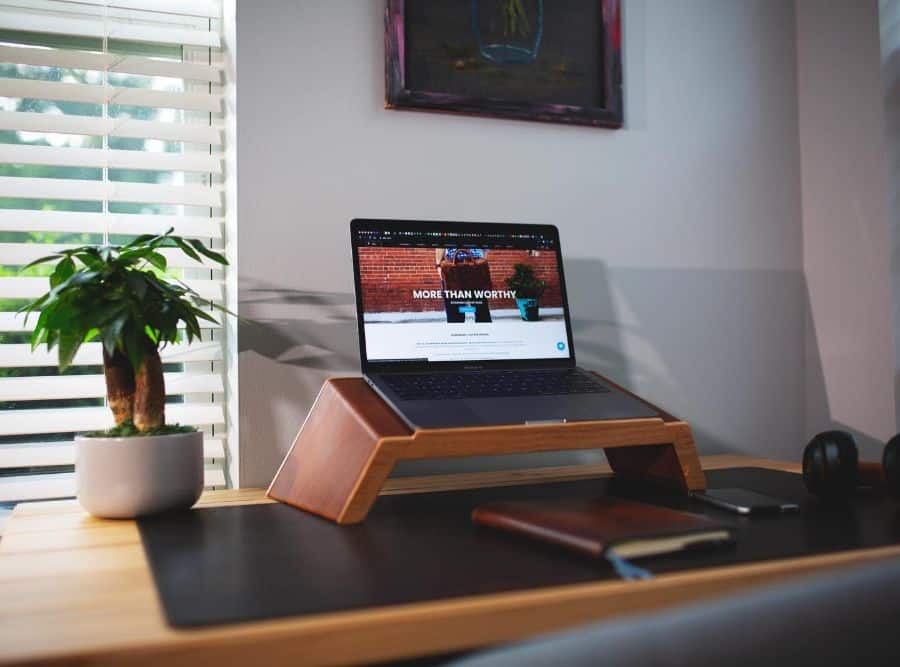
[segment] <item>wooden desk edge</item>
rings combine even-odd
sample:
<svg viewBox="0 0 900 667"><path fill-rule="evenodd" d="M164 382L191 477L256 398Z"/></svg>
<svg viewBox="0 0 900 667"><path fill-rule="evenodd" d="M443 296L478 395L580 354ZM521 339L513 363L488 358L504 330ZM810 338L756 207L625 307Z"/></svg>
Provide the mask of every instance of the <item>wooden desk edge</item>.
<svg viewBox="0 0 900 667"><path fill-rule="evenodd" d="M547 482L572 481L612 474L610 466L604 463L566 466L554 466L481 472L420 476L401 476L388 479L379 495L416 493ZM764 458L730 454L700 456L704 471L736 467L759 467L796 473L800 472L800 464ZM195 507L211 507L236 504L277 502L265 497L265 489L257 488L236 489L204 492ZM85 513L74 500L57 500L25 503L15 506L9 520L38 514ZM0 539L0 554L3 554L3 543Z"/></svg>
<svg viewBox="0 0 900 667"><path fill-rule="evenodd" d="M720 567L703 571L662 575L645 582L606 581L594 584L583 584L320 615L303 619L286 619L199 630L171 630L180 641L163 646L160 641L136 642L126 646L100 648L80 654L49 654L36 659L41 664L66 664L157 665L164 655L166 665L196 665L198 660L228 665L264 664L327 665L365 664L482 648L495 644L521 640L608 619L618 619L714 599L752 587L771 584L833 568L859 566L876 560L900 557L900 545L818 556L771 561L760 564Z"/></svg>
<svg viewBox="0 0 900 667"><path fill-rule="evenodd" d="M466 649L519 639L606 618L618 617L721 596L754 585L781 581L787 578L832 567L847 566L900 555L900 545L663 575L646 582L609 581L515 592L193 630L176 630L166 626L158 603L133 610L140 615L134 622L145 626L132 638L110 637L103 628L92 628L94 639L76 648L53 640L53 628L46 628L46 644L40 647L17 645L16 636L0 637L0 664L71 663L152 665L164 660L170 665L195 664L198 659L215 660L223 664L247 663L266 664L266 655L274 662L327 665L350 664L361 659L368 661L387 660ZM498 472L421 478L397 478L384 493L405 493L497 483ZM508 472L506 484L592 477L609 471L602 465ZM705 469L754 465L796 472L799 466L743 457L721 456L704 458ZM207 506L256 501L263 491L238 490L208 494L200 501ZM78 511L65 503L43 503L13 515L24 520ZM30 620L41 623L39 611ZM149 571L143 573L151 587ZM14 555L28 559L28 553Z"/></svg>

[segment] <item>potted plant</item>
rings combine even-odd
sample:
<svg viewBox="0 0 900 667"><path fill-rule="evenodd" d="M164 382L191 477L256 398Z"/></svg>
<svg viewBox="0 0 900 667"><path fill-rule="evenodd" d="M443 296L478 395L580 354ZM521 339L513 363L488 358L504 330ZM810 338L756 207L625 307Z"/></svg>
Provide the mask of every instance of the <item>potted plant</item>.
<svg viewBox="0 0 900 667"><path fill-rule="evenodd" d="M69 367L82 344L93 340L101 343L107 398L116 425L108 430L78 435L75 440L77 493L80 504L93 515L109 518L127 518L190 506L198 499L203 487L203 435L193 427L165 424L165 385L159 349L182 338L178 326L183 325L188 342L201 337L200 320L216 322L202 306L212 305L187 286L164 275L168 262L160 250L172 247L199 261L202 256L226 266L226 257L205 247L201 242L174 236L171 229L163 235L143 235L124 245L80 246L40 258L26 267L55 262L50 278L50 290L21 309L25 313L39 313L31 339L32 349L46 343L48 349L57 348L60 371Z"/></svg>
<svg viewBox="0 0 900 667"><path fill-rule="evenodd" d="M516 292L516 302L522 319L526 321L539 321L539 300L546 288L546 283L536 277L532 266L522 263L518 263L513 266L513 275L505 279L507 287Z"/></svg>

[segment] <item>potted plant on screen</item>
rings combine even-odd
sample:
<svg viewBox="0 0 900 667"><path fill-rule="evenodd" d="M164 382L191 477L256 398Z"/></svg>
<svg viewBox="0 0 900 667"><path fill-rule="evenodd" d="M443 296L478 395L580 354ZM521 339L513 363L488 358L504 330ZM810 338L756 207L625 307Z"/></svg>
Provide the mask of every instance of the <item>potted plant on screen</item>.
<svg viewBox="0 0 900 667"><path fill-rule="evenodd" d="M32 349L42 345L57 349L60 371L69 367L83 342L101 342L107 399L115 425L108 430L75 436L77 499L89 513L106 518L126 518L192 506L203 489L203 434L192 427L165 423L165 383L159 349L182 338L181 325L189 343L201 335L200 321L216 322L203 307L212 305L183 283L165 276L167 260L160 250L173 247L199 262L201 256L226 266L226 257L205 247L201 242L174 236L171 229L163 235L143 235L124 245L87 245L61 251L32 262L28 267L54 262L49 291L22 308L28 315L39 313L31 339Z"/></svg>
<svg viewBox="0 0 900 667"><path fill-rule="evenodd" d="M516 292L516 303L523 321L539 321L539 301L546 288L546 283L536 277L533 267L527 264L518 263L513 266L513 275L505 279L507 287Z"/></svg>

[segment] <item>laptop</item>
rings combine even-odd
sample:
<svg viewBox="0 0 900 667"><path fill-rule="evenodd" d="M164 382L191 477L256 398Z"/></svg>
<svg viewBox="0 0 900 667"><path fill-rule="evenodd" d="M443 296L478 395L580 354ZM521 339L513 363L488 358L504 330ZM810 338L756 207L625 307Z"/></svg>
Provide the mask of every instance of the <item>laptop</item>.
<svg viewBox="0 0 900 667"><path fill-rule="evenodd" d="M413 429L549 423L658 416L648 405L576 366L558 228L550 225L407 221L357 219L350 222L362 372L366 381Z"/></svg>

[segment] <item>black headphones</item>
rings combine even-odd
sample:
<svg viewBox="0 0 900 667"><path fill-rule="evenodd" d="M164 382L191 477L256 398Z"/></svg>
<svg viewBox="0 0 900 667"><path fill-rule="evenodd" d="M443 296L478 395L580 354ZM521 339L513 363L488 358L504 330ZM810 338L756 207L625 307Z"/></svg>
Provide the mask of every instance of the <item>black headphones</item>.
<svg viewBox="0 0 900 667"><path fill-rule="evenodd" d="M837 499L849 497L859 485L884 489L891 496L900 499L900 433L890 439L885 446L881 463L859 461L858 450L854 437L846 431L832 430L817 434L807 445L803 453L802 472L805 485L811 493L822 498Z"/></svg>

